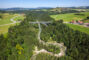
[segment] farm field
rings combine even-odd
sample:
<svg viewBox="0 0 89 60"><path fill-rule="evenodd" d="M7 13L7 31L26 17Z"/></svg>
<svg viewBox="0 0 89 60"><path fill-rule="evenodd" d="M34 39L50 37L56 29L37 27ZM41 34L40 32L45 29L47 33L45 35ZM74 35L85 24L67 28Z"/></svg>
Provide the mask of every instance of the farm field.
<svg viewBox="0 0 89 60"><path fill-rule="evenodd" d="M8 28L11 26L14 26L15 24L16 23L12 24L10 23L13 23L11 20L13 17L14 21L23 20L24 20L24 16L23 15L15 14L11 14L7 13L1 14L0 12L0 14L2 17L0 20L0 34L4 34L4 33L8 32ZM15 17L16 18L14 18L14 17Z"/></svg>
<svg viewBox="0 0 89 60"><path fill-rule="evenodd" d="M13 19L11 18L15 17L14 19L15 21L18 20L23 20L24 18L24 16L23 15L15 14L3 13L5 14L0 14L2 17L1 19L0 17L0 25L5 24L14 23L9 19ZM18 17L16 17L16 16L17 16Z"/></svg>
<svg viewBox="0 0 89 60"><path fill-rule="evenodd" d="M16 24L9 24L11 25L0 26L0 34L3 34L8 32L8 28L11 26L14 26Z"/></svg>
<svg viewBox="0 0 89 60"><path fill-rule="evenodd" d="M75 30L77 30L83 32L87 34L89 34L89 28L81 26L82 25L78 25L70 24L66 24L66 25Z"/></svg>
<svg viewBox="0 0 89 60"><path fill-rule="evenodd" d="M89 9L73 9L71 10L83 11L89 11Z"/></svg>
<svg viewBox="0 0 89 60"><path fill-rule="evenodd" d="M89 17L89 12L83 12L79 13L70 13L64 14L52 15L50 16L53 18L57 21L61 19L65 22L69 22L73 20L80 20L85 19L88 15Z"/></svg>
<svg viewBox="0 0 89 60"><path fill-rule="evenodd" d="M0 17L0 25L4 24L8 24L13 22L11 21L10 20L10 19L16 16L18 16L18 14L14 14L4 13L5 14L0 14L2 17L1 19Z"/></svg>
<svg viewBox="0 0 89 60"><path fill-rule="evenodd" d="M89 23L89 19L85 20L82 22L86 23Z"/></svg>

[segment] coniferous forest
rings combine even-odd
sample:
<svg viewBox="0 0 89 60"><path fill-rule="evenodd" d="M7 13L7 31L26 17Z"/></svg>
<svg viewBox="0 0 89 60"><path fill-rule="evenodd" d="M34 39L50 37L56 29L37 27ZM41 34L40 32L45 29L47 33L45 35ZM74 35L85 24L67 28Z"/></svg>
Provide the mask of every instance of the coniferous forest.
<svg viewBox="0 0 89 60"><path fill-rule="evenodd" d="M89 35L83 32L77 31L79 30L74 30L66 25L66 24L63 23L63 20L57 21L56 21L52 18L49 16L49 14L38 12L39 13L35 12L30 12L26 14L26 18L21 23L14 26L12 26L9 28L7 36L5 38L3 34L0 35L0 60L33 60L31 59L32 57L35 53L33 52L35 49L35 47L38 47L38 50L44 49L48 51L49 52L53 52L55 54L60 52L60 48L57 47L53 45L46 45L39 43L38 38L38 33L39 29L38 24L30 24L30 22L34 22L39 21L39 22L46 21L52 21L52 23L48 23L47 26L43 24L40 24L42 29L41 36L41 40L43 40L45 42L50 42L63 43L66 48L65 55L60 57L53 56L49 54L45 53L41 53L35 56L35 60L89 60Z"/></svg>

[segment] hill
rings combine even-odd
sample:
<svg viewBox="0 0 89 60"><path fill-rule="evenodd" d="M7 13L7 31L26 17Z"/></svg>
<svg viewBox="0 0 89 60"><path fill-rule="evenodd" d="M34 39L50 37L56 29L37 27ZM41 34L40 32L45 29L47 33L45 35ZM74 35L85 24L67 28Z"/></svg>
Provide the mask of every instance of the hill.
<svg viewBox="0 0 89 60"><path fill-rule="evenodd" d="M12 11L23 10L29 10L40 9L50 9L52 7L43 7L31 8L26 8L18 7L15 7L11 8L0 8L0 10L8 11Z"/></svg>
<svg viewBox="0 0 89 60"><path fill-rule="evenodd" d="M69 22L73 20L81 20L85 19L89 16L89 12L82 12L78 13L70 13L64 14L52 15L50 16L56 20L60 20L61 19L65 22Z"/></svg>

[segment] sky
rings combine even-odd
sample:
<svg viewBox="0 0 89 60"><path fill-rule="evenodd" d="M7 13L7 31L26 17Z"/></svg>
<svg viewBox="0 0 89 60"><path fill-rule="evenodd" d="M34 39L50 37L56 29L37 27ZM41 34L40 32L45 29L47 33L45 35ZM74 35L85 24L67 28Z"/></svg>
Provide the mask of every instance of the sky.
<svg viewBox="0 0 89 60"><path fill-rule="evenodd" d="M8 8L17 7L30 8L43 7L67 7L80 6L89 6L89 0L0 0L0 8Z"/></svg>

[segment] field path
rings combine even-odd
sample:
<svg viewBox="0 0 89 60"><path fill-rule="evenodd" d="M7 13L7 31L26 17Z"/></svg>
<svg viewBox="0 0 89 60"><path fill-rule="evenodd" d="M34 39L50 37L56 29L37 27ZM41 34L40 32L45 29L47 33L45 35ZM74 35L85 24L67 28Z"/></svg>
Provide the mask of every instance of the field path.
<svg viewBox="0 0 89 60"><path fill-rule="evenodd" d="M44 49L38 50L38 48L36 46L35 48L33 56L32 55L31 60L36 60L36 56L41 53L45 53L49 54L53 56L60 57L65 55L66 48L63 43L55 43L49 42L45 42L40 39L40 35L42 30L40 24L45 24L46 25L48 23L52 23L50 22L40 22L36 21L38 22L29 22L31 23L35 23L33 24L37 23L39 27L38 37L39 43L40 43L44 45L48 45L46 46L51 45L58 46L60 48L60 52L57 54L52 53L54 52L50 52Z"/></svg>
<svg viewBox="0 0 89 60"><path fill-rule="evenodd" d="M0 25L1 26L11 25L11 24L20 23L20 22L17 22L14 19L19 16L16 16L10 19L10 21L12 21L13 23L9 23L9 24L3 24L3 25ZM20 16L20 15L19 15Z"/></svg>

